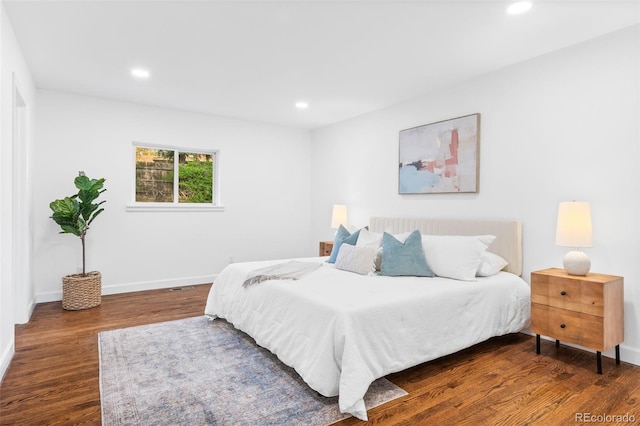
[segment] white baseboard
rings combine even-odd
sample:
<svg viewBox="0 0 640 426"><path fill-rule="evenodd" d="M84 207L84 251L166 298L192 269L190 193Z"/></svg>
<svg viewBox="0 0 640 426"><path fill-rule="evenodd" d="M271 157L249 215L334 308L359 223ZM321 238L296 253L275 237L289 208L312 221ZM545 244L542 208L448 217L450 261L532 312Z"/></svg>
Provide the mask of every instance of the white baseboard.
<svg viewBox="0 0 640 426"><path fill-rule="evenodd" d="M12 359L15 352L15 341L13 337L7 346L2 353L0 360L0 382L1 382L5 374L8 369Z"/></svg>
<svg viewBox="0 0 640 426"><path fill-rule="evenodd" d="M102 295L107 295L149 290L195 285L208 283L212 283L217 275L209 275L211 276L190 277L140 282L105 285L102 286ZM36 294L36 302L39 303L58 301L62 300L62 290L52 292L42 293Z"/></svg>
<svg viewBox="0 0 640 426"><path fill-rule="evenodd" d="M185 278L161 280L144 282L120 284L116 285L103 286L102 291L102 295L125 293L139 291L158 289L195 285L208 283L212 283L216 276L212 275L213 276L189 277Z"/></svg>
<svg viewBox="0 0 640 426"><path fill-rule="evenodd" d="M630 363L636 365L640 366L640 349L628 346L623 343L620 346L621 357L621 361Z"/></svg>
<svg viewBox="0 0 640 426"><path fill-rule="evenodd" d="M15 323L18 324L23 324L28 323L34 311L36 304L37 304L36 297L34 296L35 297L30 300L25 312L25 315L23 316L16 312L14 313L15 319Z"/></svg>

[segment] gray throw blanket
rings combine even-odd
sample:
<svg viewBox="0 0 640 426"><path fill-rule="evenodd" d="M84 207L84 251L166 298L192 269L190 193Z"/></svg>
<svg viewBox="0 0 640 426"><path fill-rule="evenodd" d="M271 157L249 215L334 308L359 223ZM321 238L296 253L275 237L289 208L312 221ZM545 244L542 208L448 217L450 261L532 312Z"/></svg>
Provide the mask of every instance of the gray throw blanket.
<svg viewBox="0 0 640 426"><path fill-rule="evenodd" d="M246 280L244 281L243 286L245 287L265 281L270 280L297 280L306 274L314 271L320 267L321 263L294 261L290 261L285 263L270 266L249 272Z"/></svg>

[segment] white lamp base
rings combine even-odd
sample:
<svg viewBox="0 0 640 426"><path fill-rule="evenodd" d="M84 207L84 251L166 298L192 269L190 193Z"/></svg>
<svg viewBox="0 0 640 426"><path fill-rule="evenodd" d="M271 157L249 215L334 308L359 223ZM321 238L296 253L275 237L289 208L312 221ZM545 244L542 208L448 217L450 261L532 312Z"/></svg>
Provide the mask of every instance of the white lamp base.
<svg viewBox="0 0 640 426"><path fill-rule="evenodd" d="M572 275L576 275L583 276L587 275L590 269L591 263L589 258L587 254L583 251L573 250L575 251L570 251L564 256L563 260L563 264L564 268L568 274Z"/></svg>

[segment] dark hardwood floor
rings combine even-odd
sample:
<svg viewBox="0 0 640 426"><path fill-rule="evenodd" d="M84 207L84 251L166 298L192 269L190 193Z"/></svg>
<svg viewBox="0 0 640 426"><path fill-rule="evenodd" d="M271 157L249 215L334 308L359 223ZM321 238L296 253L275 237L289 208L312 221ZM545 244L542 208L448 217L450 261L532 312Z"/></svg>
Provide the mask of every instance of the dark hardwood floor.
<svg viewBox="0 0 640 426"><path fill-rule="evenodd" d="M455 354L388 376L390 380L406 390L409 395L369 410L370 425L571 425L606 420L597 424L640 425L640 368L623 362L618 366L609 357L603 357L603 375L595 374L595 354L543 341L541 355L535 355L535 338L524 334L514 334L490 340ZM99 307L83 311L63 311L59 302L41 304L37 306L30 322L16 327L16 353L0 387L0 425L38 425L101 424L97 335L100 331L202 315L210 285L198 285L189 290L174 291L160 290L104 296ZM351 417L337 424L346 426L365 423Z"/></svg>

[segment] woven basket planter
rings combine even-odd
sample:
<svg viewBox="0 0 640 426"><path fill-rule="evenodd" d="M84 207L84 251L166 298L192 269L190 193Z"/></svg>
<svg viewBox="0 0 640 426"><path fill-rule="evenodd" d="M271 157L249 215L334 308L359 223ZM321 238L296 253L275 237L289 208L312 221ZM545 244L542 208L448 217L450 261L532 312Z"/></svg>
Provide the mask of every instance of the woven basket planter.
<svg viewBox="0 0 640 426"><path fill-rule="evenodd" d="M101 304L101 275L99 271L90 272L85 276L78 274L70 275L63 277L63 294L62 307L66 310L79 310L86 309L97 306Z"/></svg>

